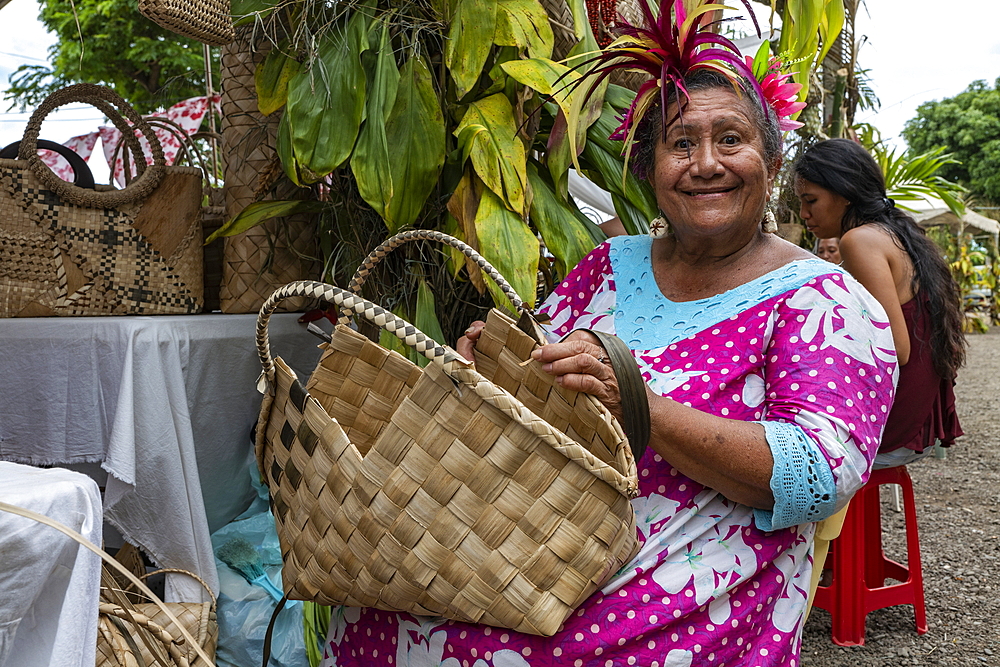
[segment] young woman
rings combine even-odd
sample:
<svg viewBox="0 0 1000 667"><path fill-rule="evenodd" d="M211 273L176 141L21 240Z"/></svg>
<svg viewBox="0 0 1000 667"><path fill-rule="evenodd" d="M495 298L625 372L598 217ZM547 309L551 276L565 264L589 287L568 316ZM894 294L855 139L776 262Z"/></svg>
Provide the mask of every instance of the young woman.
<svg viewBox="0 0 1000 667"><path fill-rule="evenodd" d="M957 371L964 361L965 351L959 290L940 251L910 216L896 207L886 194L883 176L876 162L862 146L847 139L834 139L815 144L800 157L794 167L796 193L800 200L800 214L808 229L819 238L839 237L843 265L881 303L889 318L900 367L896 398L885 428L875 467L902 465L926 455L937 440L946 447L963 434L955 412L953 386Z"/></svg>

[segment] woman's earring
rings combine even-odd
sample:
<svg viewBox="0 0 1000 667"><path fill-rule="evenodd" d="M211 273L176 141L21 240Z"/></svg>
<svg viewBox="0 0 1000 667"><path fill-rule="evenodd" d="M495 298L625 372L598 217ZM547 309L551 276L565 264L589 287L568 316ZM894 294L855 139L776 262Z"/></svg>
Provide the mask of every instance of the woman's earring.
<svg viewBox="0 0 1000 667"><path fill-rule="evenodd" d="M778 231L778 227L776 219L772 209L769 204L765 211L762 230L766 233L775 233Z"/></svg>
<svg viewBox="0 0 1000 667"><path fill-rule="evenodd" d="M649 226L649 234L652 239L657 239L662 238L669 233L669 223L662 214L652 221Z"/></svg>

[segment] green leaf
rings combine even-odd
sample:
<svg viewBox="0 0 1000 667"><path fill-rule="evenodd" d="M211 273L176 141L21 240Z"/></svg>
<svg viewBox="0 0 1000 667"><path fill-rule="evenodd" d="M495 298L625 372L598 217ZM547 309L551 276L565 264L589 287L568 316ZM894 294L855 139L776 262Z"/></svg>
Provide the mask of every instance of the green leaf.
<svg viewBox="0 0 1000 667"><path fill-rule="evenodd" d="M389 164L392 193L386 208L385 218L390 234L414 222L420 214L428 197L436 185L444 163L446 150L446 127L438 98L434 89L431 72L423 59L413 55L403 66L394 105L386 123L386 139L392 155Z"/></svg>
<svg viewBox="0 0 1000 667"><path fill-rule="evenodd" d="M567 133L572 157L576 156L585 144L587 139L587 131L600 115L606 81L588 98L583 97L590 84L575 85L582 76L564 65L545 58L533 58L505 63L502 67L506 73L519 82L543 94L552 96L567 119Z"/></svg>
<svg viewBox="0 0 1000 667"><path fill-rule="evenodd" d="M270 51L262 62L257 65L254 78L259 111L266 116L283 107L287 101L289 81L299 72L302 64L290 57L279 48L275 48Z"/></svg>
<svg viewBox="0 0 1000 667"><path fill-rule="evenodd" d="M395 63L388 23L377 22L381 29L374 58L374 67L367 77L366 119L360 131L357 143L352 154L350 164L362 198L384 219L387 215L387 204L393 198L394 190L390 171L394 157L390 155L386 132L386 120L395 101L400 75Z"/></svg>
<svg viewBox="0 0 1000 667"><path fill-rule="evenodd" d="M605 94L605 102L613 107L616 111L623 111L631 105L635 98L636 93L630 89L614 84L609 84L608 88Z"/></svg>
<svg viewBox="0 0 1000 667"><path fill-rule="evenodd" d="M819 27L822 48L817 58L817 62L822 63L826 55L838 37L845 24L845 9L843 0L826 0L826 4Z"/></svg>
<svg viewBox="0 0 1000 667"><path fill-rule="evenodd" d="M565 276L595 245L589 232L569 207L559 200L550 184L544 180L535 164L528 163L528 178L533 193L530 210L531 220L540 233L547 247L556 258L560 275Z"/></svg>
<svg viewBox="0 0 1000 667"><path fill-rule="evenodd" d="M265 201L252 203L245 208L235 217L210 235L205 242L205 245L221 237L233 236L246 231L272 218L283 217L298 213L312 213L321 211L324 207L324 203L312 200L280 200L278 201Z"/></svg>
<svg viewBox="0 0 1000 667"><path fill-rule="evenodd" d="M356 10L343 29L330 31L320 46L318 54L311 67L298 73L289 84L287 110L291 134L292 150L299 169L300 178L308 182L317 182L342 164L351 154L364 115L366 91L365 73L361 61L361 53L368 48L367 31L369 19L364 11Z"/></svg>
<svg viewBox="0 0 1000 667"><path fill-rule="evenodd" d="M487 188L483 192L475 222L481 253L507 280L522 299L530 306L534 306L539 255L539 242L523 219L505 207L503 201ZM513 312L508 300L491 281L486 280L496 304L505 306Z"/></svg>
<svg viewBox="0 0 1000 667"><path fill-rule="evenodd" d="M419 364L419 358L424 356L407 345L394 334L380 327L379 340L379 344L383 347L387 349L398 353L414 362ZM402 319L408 321L412 320L410 316L406 311L405 306L402 304L392 310L393 314Z"/></svg>
<svg viewBox="0 0 1000 667"><path fill-rule="evenodd" d="M421 278L418 286L415 316L413 324L426 335L440 344L447 344L439 321L435 311L435 295L425 280ZM421 366L426 366L431 361L423 355L419 355L417 363Z"/></svg>
<svg viewBox="0 0 1000 667"><path fill-rule="evenodd" d="M278 156L285 174L294 184L301 187L304 185L299 176L299 172L292 148L290 118L289 114L283 113L279 123L276 144L276 152Z"/></svg>
<svg viewBox="0 0 1000 667"><path fill-rule="evenodd" d="M568 171L573 159L567 134L567 127L565 115L560 108L553 123L546 149L545 158L547 167L552 180L555 184L555 191L558 198L564 202L568 201Z"/></svg>
<svg viewBox="0 0 1000 667"><path fill-rule="evenodd" d="M536 0L497 0L496 28L493 40L495 44L505 46L515 46L525 49L530 57L549 58L552 54L554 37L545 8Z"/></svg>
<svg viewBox="0 0 1000 667"><path fill-rule="evenodd" d="M637 222L636 232L626 225L630 233L645 233L648 229L648 224L658 213L658 208L652 188L646 181L638 179L630 170L625 170L622 158L622 142L612 140L608 138L617 126L614 108L605 105L601 116L591 128L588 135L589 139L581 156L587 165L586 174L597 184L630 204L632 210L625 214ZM624 223L626 219L616 203L616 209Z"/></svg>
<svg viewBox="0 0 1000 667"><path fill-rule="evenodd" d="M526 156L524 146L518 137L511 104L505 95L497 94L470 104L455 133L463 153L463 161L470 156L475 171L491 191L497 194L510 209L521 215L525 215Z"/></svg>
<svg viewBox="0 0 1000 667"><path fill-rule="evenodd" d="M277 3L276 1L268 0L231 0L230 5L230 13L234 20L234 25L239 26L254 23L259 18L264 19L269 15Z"/></svg>
<svg viewBox="0 0 1000 667"><path fill-rule="evenodd" d="M474 87L479 79L493 43L497 17L497 2L493 0L458 0L445 43L444 61L456 85L458 97L462 98Z"/></svg>

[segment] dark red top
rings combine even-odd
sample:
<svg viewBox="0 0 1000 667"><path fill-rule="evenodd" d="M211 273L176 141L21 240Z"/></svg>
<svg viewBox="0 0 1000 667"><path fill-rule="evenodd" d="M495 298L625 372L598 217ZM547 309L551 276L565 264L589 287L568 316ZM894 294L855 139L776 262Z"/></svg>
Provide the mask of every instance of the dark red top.
<svg viewBox="0 0 1000 667"><path fill-rule="evenodd" d="M919 452L934 444L936 439L940 439L943 446L949 446L963 433L955 409L954 380L941 378L934 369L930 342L931 328L928 300L923 292L919 292L914 298L901 306L910 340L910 355L907 365L901 366L895 399L886 424L879 452L889 452L903 447Z"/></svg>

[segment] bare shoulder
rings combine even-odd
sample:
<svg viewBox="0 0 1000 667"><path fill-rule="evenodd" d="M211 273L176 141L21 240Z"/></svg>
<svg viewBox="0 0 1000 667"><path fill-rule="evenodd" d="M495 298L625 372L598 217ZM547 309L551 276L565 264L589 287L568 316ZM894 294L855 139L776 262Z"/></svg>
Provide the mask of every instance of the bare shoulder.
<svg viewBox="0 0 1000 667"><path fill-rule="evenodd" d="M876 250L888 253L896 249L897 245L893 235L879 224L865 224L849 230L842 235L840 241L842 255L845 249L863 250L865 252Z"/></svg>

